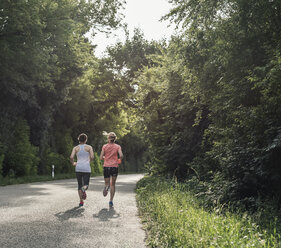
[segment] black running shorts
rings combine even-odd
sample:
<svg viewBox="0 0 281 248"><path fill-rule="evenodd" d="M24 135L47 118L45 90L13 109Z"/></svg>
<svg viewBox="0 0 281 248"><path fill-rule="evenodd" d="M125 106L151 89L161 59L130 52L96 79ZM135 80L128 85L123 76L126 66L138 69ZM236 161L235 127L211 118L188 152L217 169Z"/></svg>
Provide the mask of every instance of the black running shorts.
<svg viewBox="0 0 281 248"><path fill-rule="evenodd" d="M109 178L110 176L115 177L117 177L118 173L118 167L104 167L104 178Z"/></svg>
<svg viewBox="0 0 281 248"><path fill-rule="evenodd" d="M87 185L89 185L89 182L91 173L81 172L76 172L76 174L78 185L78 190L80 190L82 186Z"/></svg>

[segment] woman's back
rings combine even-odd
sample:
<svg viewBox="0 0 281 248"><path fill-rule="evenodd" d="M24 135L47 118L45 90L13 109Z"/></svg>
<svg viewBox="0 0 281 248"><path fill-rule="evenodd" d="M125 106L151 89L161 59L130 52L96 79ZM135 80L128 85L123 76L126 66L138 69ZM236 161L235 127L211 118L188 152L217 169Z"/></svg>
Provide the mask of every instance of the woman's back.
<svg viewBox="0 0 281 248"><path fill-rule="evenodd" d="M85 151L86 145L84 144L82 145L78 145L79 151L77 153L77 159L76 172L91 172L90 161L90 153L87 151Z"/></svg>
<svg viewBox="0 0 281 248"><path fill-rule="evenodd" d="M107 143L109 144L105 144L102 149L103 149L104 153L104 167L118 167L118 152L121 148L120 145L113 143Z"/></svg>

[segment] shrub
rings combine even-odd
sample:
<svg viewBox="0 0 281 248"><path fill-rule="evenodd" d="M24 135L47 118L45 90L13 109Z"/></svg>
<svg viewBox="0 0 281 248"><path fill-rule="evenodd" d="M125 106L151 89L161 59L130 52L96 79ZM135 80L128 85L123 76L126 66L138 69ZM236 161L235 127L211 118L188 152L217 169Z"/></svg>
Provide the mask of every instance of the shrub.
<svg viewBox="0 0 281 248"><path fill-rule="evenodd" d="M100 175L103 171L103 166L98 154L95 151L94 154L94 159L92 163L91 164L92 173L95 175Z"/></svg>
<svg viewBox="0 0 281 248"><path fill-rule="evenodd" d="M11 140L12 140L11 144L8 148L4 158L4 162L5 166L9 168L9 171L13 169L15 176L36 175L37 173L37 166L39 162L38 153L38 147L33 146L29 141L30 133L30 129L28 125L26 120L20 119L16 122L14 136Z"/></svg>

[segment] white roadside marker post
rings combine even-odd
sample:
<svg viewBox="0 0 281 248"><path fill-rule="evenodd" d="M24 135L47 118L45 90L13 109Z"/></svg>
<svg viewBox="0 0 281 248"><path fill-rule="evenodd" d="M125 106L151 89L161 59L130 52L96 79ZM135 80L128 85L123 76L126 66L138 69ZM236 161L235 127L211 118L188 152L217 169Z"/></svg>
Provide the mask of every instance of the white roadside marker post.
<svg viewBox="0 0 281 248"><path fill-rule="evenodd" d="M53 164L52 166L52 177L54 180L54 170L55 166Z"/></svg>

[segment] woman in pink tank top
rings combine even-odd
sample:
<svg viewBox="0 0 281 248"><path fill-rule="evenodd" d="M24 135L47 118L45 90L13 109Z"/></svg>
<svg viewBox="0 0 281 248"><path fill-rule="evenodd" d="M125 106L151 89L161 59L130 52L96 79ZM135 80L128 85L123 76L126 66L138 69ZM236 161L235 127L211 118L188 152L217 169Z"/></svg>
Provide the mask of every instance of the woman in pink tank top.
<svg viewBox="0 0 281 248"><path fill-rule="evenodd" d="M110 197L109 206L113 208L113 200L115 193L115 185L118 173L118 164L120 164L123 157L123 152L122 154L121 146L115 143L115 141L117 138L115 133L111 131L108 135L108 143L104 145L103 144L102 150L100 155L100 159L105 161L104 162L104 173L105 187L103 191L103 195L106 196L110 188ZM119 154L119 159L118 157Z"/></svg>

